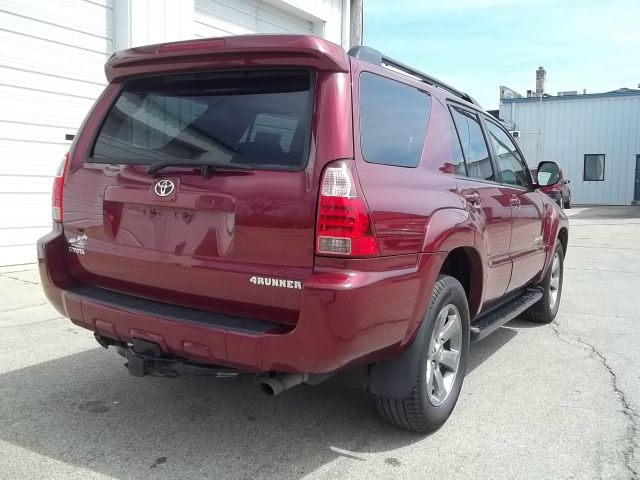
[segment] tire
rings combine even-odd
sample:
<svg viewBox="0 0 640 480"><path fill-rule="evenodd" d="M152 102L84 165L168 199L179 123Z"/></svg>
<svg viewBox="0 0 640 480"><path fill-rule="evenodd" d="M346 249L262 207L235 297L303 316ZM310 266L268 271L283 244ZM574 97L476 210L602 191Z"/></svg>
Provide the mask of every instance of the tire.
<svg viewBox="0 0 640 480"><path fill-rule="evenodd" d="M570 195L566 201L565 200L564 208L567 209L571 209L571 198Z"/></svg>
<svg viewBox="0 0 640 480"><path fill-rule="evenodd" d="M452 413L461 390L466 368L469 349L469 311L465 292L459 281L452 277L440 275L434 286L426 314L422 322L427 322L420 361L411 388L411 393L406 398L392 398L374 395L377 409L386 422L398 428L420 433L427 433L435 431L443 425ZM451 352L458 351L457 366ZM443 342L439 340L440 336L445 337L450 334L450 339ZM420 336L413 341L421 341ZM439 379L436 370L440 372ZM442 388L440 392L438 386Z"/></svg>
<svg viewBox="0 0 640 480"><path fill-rule="evenodd" d="M551 323L556 316L559 306L562 292L563 274L564 254L562 245L557 241L554 250L554 256L550 264L547 272L540 286L544 289L543 297L525 312L524 317L528 320L539 323L546 324ZM557 279L557 281L552 283L552 279ZM558 263L556 268L556 259Z"/></svg>

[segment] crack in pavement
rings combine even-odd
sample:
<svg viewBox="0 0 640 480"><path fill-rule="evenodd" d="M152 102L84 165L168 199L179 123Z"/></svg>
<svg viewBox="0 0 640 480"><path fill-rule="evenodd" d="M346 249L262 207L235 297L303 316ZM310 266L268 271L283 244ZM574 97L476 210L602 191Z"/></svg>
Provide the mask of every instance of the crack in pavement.
<svg viewBox="0 0 640 480"><path fill-rule="evenodd" d="M0 329L10 328L14 328L27 326L31 326L49 322L65 318L65 317L60 316L58 317L52 318L44 320L32 322L30 323L15 324L9 325L0 325Z"/></svg>
<svg viewBox="0 0 640 480"><path fill-rule="evenodd" d="M0 277L1 277L21 282L26 284L35 285L40 285L42 284L38 282L34 282L27 280L22 279L5 274L0 273Z"/></svg>
<svg viewBox="0 0 640 480"><path fill-rule="evenodd" d="M47 305L49 305L49 302L45 302L41 303L16 307L5 309L0 310L0 314L1 314L8 312L12 312L25 309L37 307Z"/></svg>
<svg viewBox="0 0 640 480"><path fill-rule="evenodd" d="M581 345L579 345L569 340L560 330L560 324L554 320L551 324L552 329L558 339L577 348L590 351L592 355L598 358L600 362L606 369L611 379L613 390L621 406L621 411L627 419L627 426L626 445L623 453L625 461L625 468L629 471L632 480L639 478L639 472L633 467L634 453L639 446L638 444L637 437L640 432L640 416L627 399L625 394L618 386L618 379L616 374L609 364L607 358L593 345L584 340L574 331L565 326L562 327Z"/></svg>

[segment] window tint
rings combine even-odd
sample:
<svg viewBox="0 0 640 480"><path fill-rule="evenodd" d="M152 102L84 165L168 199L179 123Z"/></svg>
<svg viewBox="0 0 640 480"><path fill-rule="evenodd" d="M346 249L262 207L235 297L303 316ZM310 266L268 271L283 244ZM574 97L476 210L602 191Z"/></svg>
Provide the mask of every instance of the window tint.
<svg viewBox="0 0 640 480"><path fill-rule="evenodd" d="M503 183L525 187L529 187L528 173L519 153L511 137L499 127L490 121L486 121L487 129L497 157L497 161Z"/></svg>
<svg viewBox="0 0 640 480"><path fill-rule="evenodd" d="M488 150L477 115L462 109L455 107L452 110L455 124L459 135L466 161L467 173L469 177L478 178L488 180L494 180L495 178Z"/></svg>
<svg viewBox="0 0 640 480"><path fill-rule="evenodd" d="M129 82L111 109L100 131L93 149L91 161L105 163L124 163L147 164L166 158L203 160L280 167L301 168L306 162L305 153L309 130L311 110L310 72L306 71L242 71L146 78Z"/></svg>
<svg viewBox="0 0 640 480"><path fill-rule="evenodd" d="M371 73L363 73L360 77L360 140L363 157L367 162L406 167L414 167L418 165L423 149L431 103L429 95L407 85Z"/></svg>
<svg viewBox="0 0 640 480"><path fill-rule="evenodd" d="M605 158L605 154L585 154L584 159L584 181L604 181Z"/></svg>

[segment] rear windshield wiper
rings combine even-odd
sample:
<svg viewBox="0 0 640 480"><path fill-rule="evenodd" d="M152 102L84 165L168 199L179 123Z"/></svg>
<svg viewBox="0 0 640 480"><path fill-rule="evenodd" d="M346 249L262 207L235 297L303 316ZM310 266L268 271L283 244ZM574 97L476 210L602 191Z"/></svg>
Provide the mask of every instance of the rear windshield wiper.
<svg viewBox="0 0 640 480"><path fill-rule="evenodd" d="M164 159L150 165L147 171L149 175L153 176L160 170L167 167L181 166L196 167L201 167L202 178L208 178L214 170L219 169L244 170L251 170L253 167L247 164L243 164L209 161L205 160L189 159L179 160L181 159Z"/></svg>

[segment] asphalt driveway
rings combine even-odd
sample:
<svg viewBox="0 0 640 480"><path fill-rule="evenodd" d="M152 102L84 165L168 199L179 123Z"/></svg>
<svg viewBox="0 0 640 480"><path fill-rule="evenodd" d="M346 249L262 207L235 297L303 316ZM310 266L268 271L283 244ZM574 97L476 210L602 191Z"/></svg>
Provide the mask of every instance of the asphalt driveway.
<svg viewBox="0 0 640 480"><path fill-rule="evenodd" d="M116 352L98 347L90 333L61 318L45 301L34 269L0 269L0 479L72 478L76 479L203 478L219 479L272 478L457 478L581 478L639 478L640 470L640 207L601 207L570 210L571 227L562 304L555 324L546 327L515 320L472 348L471 366L457 407L448 424L426 438L394 430L379 420L369 396L359 387L357 374L340 375L316 387L301 386L274 398L266 397L248 379L158 378L129 376Z"/></svg>

